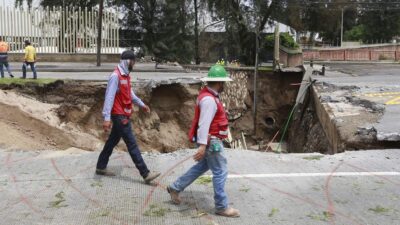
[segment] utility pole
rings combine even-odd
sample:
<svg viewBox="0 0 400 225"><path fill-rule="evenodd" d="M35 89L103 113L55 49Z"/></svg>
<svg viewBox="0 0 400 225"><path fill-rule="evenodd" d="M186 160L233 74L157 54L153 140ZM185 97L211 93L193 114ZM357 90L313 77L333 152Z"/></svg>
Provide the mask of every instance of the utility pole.
<svg viewBox="0 0 400 225"><path fill-rule="evenodd" d="M200 64L199 51L199 41L198 24L198 9L197 0L194 0L195 19L195 61L196 65L198 65Z"/></svg>
<svg viewBox="0 0 400 225"><path fill-rule="evenodd" d="M104 0L100 0L99 6L99 10L98 27L97 45L97 66L100 67L101 65L101 57L102 39L102 28L103 20L102 22L103 16Z"/></svg>
<svg viewBox="0 0 400 225"><path fill-rule="evenodd" d="M254 87L254 91L253 102L254 102L253 109L253 120L254 134L256 137L257 133L257 99L258 89L257 87L258 83L257 78L258 80L258 76L259 56L259 32L260 34L259 25L259 20L257 20L256 28L255 33L255 41L256 45L255 58L254 80L253 87Z"/></svg>
<svg viewBox="0 0 400 225"><path fill-rule="evenodd" d="M275 31L274 36L275 36L274 40L274 57L273 66L274 70L280 69L280 36L280 32L279 23L276 23L275 27Z"/></svg>
<svg viewBox="0 0 400 225"><path fill-rule="evenodd" d="M341 41L340 46L343 47L343 36L344 22L344 7L342 7L341 16Z"/></svg>

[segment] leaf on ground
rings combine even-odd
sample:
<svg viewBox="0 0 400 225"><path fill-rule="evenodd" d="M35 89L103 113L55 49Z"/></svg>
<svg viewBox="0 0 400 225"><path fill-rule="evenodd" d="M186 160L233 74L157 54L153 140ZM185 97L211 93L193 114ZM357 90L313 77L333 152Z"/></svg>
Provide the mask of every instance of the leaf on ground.
<svg viewBox="0 0 400 225"><path fill-rule="evenodd" d="M279 209L275 208L272 208L269 214L268 213L268 217L274 217L278 212L279 214Z"/></svg>

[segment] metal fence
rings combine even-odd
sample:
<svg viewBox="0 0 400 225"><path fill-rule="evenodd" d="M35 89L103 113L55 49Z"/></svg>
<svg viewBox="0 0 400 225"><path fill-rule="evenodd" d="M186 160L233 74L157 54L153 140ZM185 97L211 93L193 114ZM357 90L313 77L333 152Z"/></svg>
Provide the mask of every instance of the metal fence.
<svg viewBox="0 0 400 225"><path fill-rule="evenodd" d="M65 53L69 54L80 53L86 53L91 54L96 53L99 10L95 8L42 8L30 10L26 10L18 8L0 6L0 37L9 43L10 51L16 53L23 52L24 46L24 40L30 40L34 47L36 47L38 53ZM103 13L102 38L102 53L119 53L119 23L118 12L114 10L105 10Z"/></svg>

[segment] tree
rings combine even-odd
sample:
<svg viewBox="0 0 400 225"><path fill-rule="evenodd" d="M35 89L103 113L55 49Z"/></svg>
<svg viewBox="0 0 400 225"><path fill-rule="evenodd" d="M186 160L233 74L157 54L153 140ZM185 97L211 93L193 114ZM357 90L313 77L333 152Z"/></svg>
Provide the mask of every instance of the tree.
<svg viewBox="0 0 400 225"><path fill-rule="evenodd" d="M372 4L370 5L365 5L361 11L360 16L359 25L363 25L364 29L364 33L362 39L364 42L371 41L387 41L392 40L393 37L400 34L400 14L398 9L400 8L400 3L394 4L392 5L393 1L387 0L382 0L382 4L378 4L378 6Z"/></svg>
<svg viewBox="0 0 400 225"><path fill-rule="evenodd" d="M161 28L158 33L159 37L154 50L154 55L158 58L170 61L177 61L183 63L190 63L193 58L194 49L193 40L193 26L191 21L194 19L192 14L187 10L192 2L185 0L165 0L165 3L162 8L162 17Z"/></svg>
<svg viewBox="0 0 400 225"><path fill-rule="evenodd" d="M365 29L364 25L356 25L358 26L354 26L351 30L346 31L344 35L344 39L347 41L362 41L365 36Z"/></svg>
<svg viewBox="0 0 400 225"><path fill-rule="evenodd" d="M46 7L61 7L83 7L81 8L88 7L92 7L97 5L99 1L97 0L76 0L72 1L62 0L41 0L40 3L41 6ZM15 0L16 2L16 6L22 6L25 1L30 9L31 9L33 0Z"/></svg>
<svg viewBox="0 0 400 225"><path fill-rule="evenodd" d="M193 2L189 0L166 0L162 1L156 0L115 0L113 3L122 8L127 12L122 22L123 29L131 30L137 36L142 35L143 45L146 54L155 56L158 61L164 60L181 62L186 63L190 62L193 58L193 19L193 11L190 9Z"/></svg>
<svg viewBox="0 0 400 225"><path fill-rule="evenodd" d="M137 37L137 39L143 40L143 45L147 54L152 54L154 50L157 39L157 34L161 23L162 11L162 5L160 1L154 0L114 0L113 4L121 8L123 12L125 12L123 20L121 22L122 28L125 30L130 30L132 34L143 35L143 37Z"/></svg>
<svg viewBox="0 0 400 225"><path fill-rule="evenodd" d="M255 57L255 37L256 29L261 32L269 22L274 11L277 12L282 10L284 4L283 1L273 0L207 0L208 6L210 12L214 14L216 20L224 20L225 24L225 34L226 36L224 45L226 54L228 56L228 60L238 59L242 62L249 65L253 65Z"/></svg>

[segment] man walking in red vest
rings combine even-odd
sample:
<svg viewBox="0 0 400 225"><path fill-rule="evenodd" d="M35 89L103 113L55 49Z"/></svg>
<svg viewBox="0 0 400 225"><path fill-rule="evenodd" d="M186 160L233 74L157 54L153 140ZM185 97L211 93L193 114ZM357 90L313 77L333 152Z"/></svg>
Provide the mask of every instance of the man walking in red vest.
<svg viewBox="0 0 400 225"><path fill-rule="evenodd" d="M196 142L199 146L197 153L194 156L194 160L198 162L182 176L177 179L173 184L167 187L173 203L180 204L181 200L179 194L181 192L199 177L207 171L211 170L213 175L212 179L213 181L215 206L217 215L229 217L240 217L239 211L228 206L228 200L224 188L228 173L227 168L227 162L224 151L223 139L227 138L228 132L228 121L224 107L219 98L219 94L223 91L225 82L231 81L223 67L219 65L215 65L210 70L207 77L201 80L207 82L207 86L201 90L197 100L197 104L195 110L195 115L189 135L189 139Z"/></svg>
<svg viewBox="0 0 400 225"><path fill-rule="evenodd" d="M115 176L114 173L106 169L110 157L114 148L119 142L122 137L128 149L128 151L136 167L147 184L157 178L161 173L150 172L146 164L143 159L132 130L131 121L132 109L133 103L137 105L142 109L148 113L150 113L150 108L138 97L134 93L131 88L130 72L131 72L135 63L135 55L133 51L129 50L122 53L120 63L110 77L108 82L103 110L104 123L103 124L104 131L108 132L111 128L111 132L99 157L97 162L96 175Z"/></svg>

